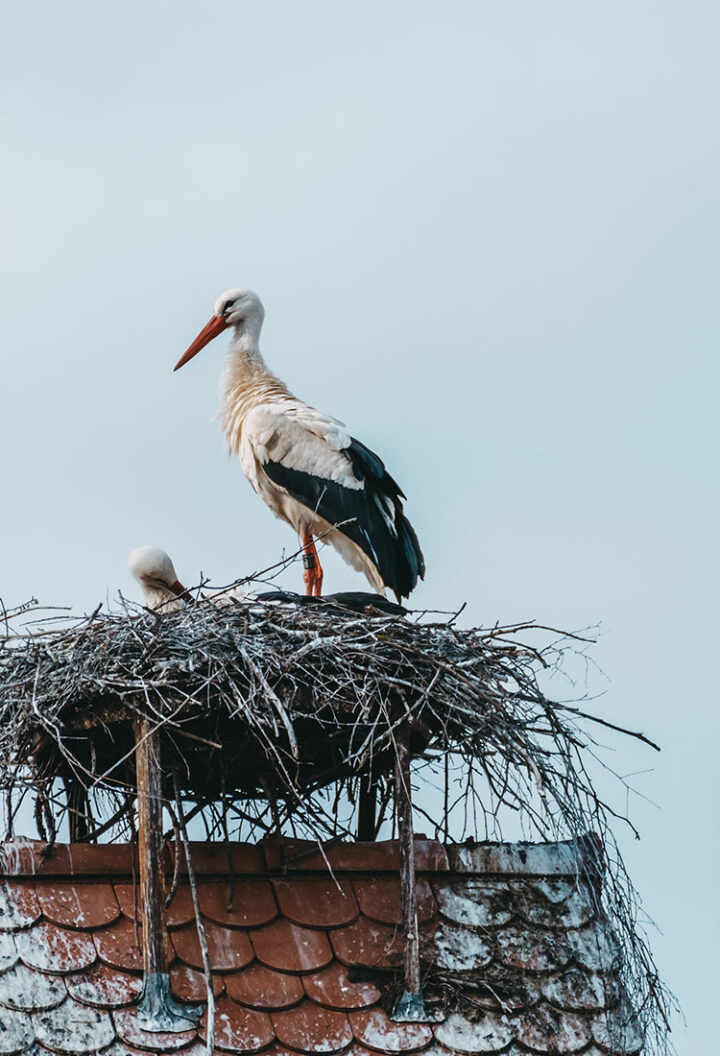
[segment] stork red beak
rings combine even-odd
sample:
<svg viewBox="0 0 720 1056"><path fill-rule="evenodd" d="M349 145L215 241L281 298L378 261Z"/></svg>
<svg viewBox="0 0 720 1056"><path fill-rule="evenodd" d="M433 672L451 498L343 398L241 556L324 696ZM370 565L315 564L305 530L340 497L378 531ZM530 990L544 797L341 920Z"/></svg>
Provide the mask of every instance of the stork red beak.
<svg viewBox="0 0 720 1056"><path fill-rule="evenodd" d="M190 360L206 345L228 327L228 323L221 317L213 316L207 324L195 339L172 370L176 371Z"/></svg>
<svg viewBox="0 0 720 1056"><path fill-rule="evenodd" d="M175 582L169 585L169 589L177 596L183 596L187 594L186 589L177 579Z"/></svg>

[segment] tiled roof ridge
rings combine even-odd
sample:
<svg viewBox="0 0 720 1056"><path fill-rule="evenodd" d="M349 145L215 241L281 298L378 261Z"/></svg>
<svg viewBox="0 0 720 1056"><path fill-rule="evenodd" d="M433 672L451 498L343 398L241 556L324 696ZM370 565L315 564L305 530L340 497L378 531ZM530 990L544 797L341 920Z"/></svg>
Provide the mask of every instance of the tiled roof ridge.
<svg viewBox="0 0 720 1056"><path fill-rule="evenodd" d="M329 864L335 873L397 873L399 869L399 845L397 840L370 842L327 842L321 851L315 841L271 837L254 844L238 842L191 842L193 866L196 875L224 877L230 872L239 875L327 874ZM436 840L415 838L416 871L420 873L479 875L490 877L527 876L574 877L582 872L595 874L603 851L598 836L590 834L572 840L542 843L485 841L446 845ZM41 841L21 839L0 843L0 877L87 877L132 876L138 871L136 849L133 843L96 844L47 844ZM171 850L167 848L167 868L172 867Z"/></svg>

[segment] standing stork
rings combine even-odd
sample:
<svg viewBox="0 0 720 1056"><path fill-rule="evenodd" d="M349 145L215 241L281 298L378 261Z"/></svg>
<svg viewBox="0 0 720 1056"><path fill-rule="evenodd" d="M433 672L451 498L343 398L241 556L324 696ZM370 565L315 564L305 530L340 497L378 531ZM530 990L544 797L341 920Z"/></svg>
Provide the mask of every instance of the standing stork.
<svg viewBox="0 0 720 1056"><path fill-rule="evenodd" d="M220 415L230 451L240 458L242 469L254 489L276 515L296 529L302 546L306 595L320 596L323 578L314 538L321 537L331 544L352 567L364 573L373 589L383 594L387 586L400 598L408 596L426 570L416 534L403 512L404 494L376 454L349 434L344 425L300 400L267 368L259 350L259 338L265 314L260 298L252 291L233 289L218 297L212 317L175 366L176 371L229 326L234 328L221 394Z"/></svg>

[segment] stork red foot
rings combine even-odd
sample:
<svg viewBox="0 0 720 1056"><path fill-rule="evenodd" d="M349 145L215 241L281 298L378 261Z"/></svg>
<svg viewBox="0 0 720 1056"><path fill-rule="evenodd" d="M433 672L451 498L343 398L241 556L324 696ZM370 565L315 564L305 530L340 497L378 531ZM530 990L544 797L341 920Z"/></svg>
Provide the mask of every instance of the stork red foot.
<svg viewBox="0 0 720 1056"><path fill-rule="evenodd" d="M302 538L305 592L307 596L321 596L322 585L324 576L311 531L305 531Z"/></svg>

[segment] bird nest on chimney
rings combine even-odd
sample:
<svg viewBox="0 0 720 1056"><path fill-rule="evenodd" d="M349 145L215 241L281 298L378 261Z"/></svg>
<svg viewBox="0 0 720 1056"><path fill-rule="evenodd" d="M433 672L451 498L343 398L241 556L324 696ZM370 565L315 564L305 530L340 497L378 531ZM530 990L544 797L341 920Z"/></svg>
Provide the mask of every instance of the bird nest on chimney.
<svg viewBox="0 0 720 1056"><path fill-rule="evenodd" d="M321 840L353 838L364 790L373 789L372 828L361 837L374 839L392 802L400 750L413 758L413 781L424 781L438 789L427 812L428 797L413 805L442 839L499 838L502 815L519 818L524 838L575 839L597 834L577 868L589 871L625 955L625 985L635 1004L661 1020L668 1007L644 933L637 923L637 900L613 837L611 823L618 816L594 788L584 760L598 746L592 731L613 725L571 703L552 702L540 687L544 672L559 667L569 651L584 653L588 639L529 624L462 630L453 617L416 619L377 611L354 612L320 601L308 607L253 599L221 604L211 597L163 615L128 606L74 621L50 616L28 623L33 613L7 612L0 654L0 789L7 797L10 830L19 798L33 796L39 835L52 843L65 811L76 838L132 837L135 825L135 750L139 722L157 737L161 751L164 797L186 819L199 814L210 838L228 839L284 831Z"/></svg>

